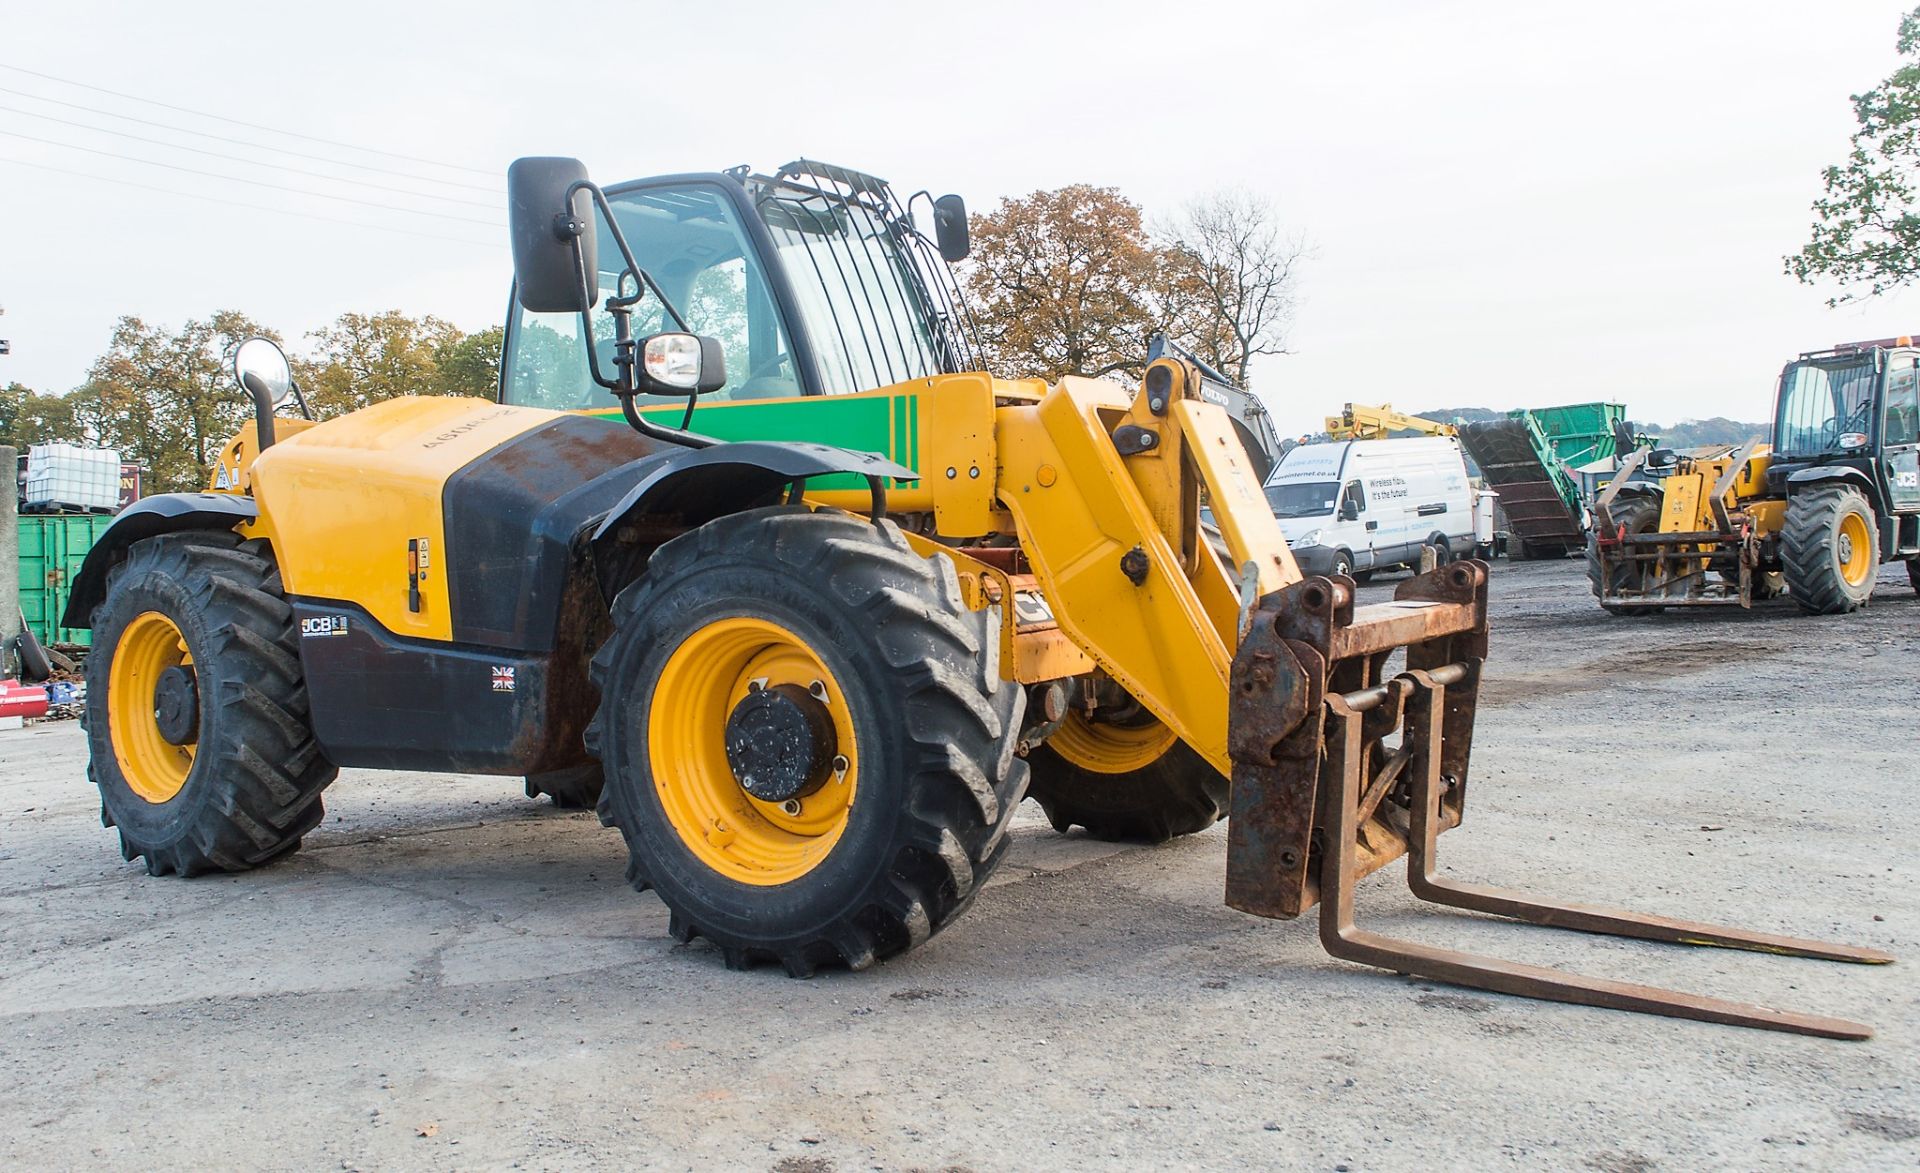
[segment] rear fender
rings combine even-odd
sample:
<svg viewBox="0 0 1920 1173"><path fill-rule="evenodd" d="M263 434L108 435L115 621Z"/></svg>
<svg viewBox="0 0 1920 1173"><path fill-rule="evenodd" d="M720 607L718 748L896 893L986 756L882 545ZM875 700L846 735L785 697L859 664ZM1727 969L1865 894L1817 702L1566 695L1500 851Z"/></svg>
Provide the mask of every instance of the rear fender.
<svg viewBox="0 0 1920 1173"><path fill-rule="evenodd" d="M133 543L162 534L194 530L232 530L257 518L258 508L252 497L226 493L180 493L145 497L122 511L94 543L75 578L61 626L90 629L92 611L104 600L108 572L124 558Z"/></svg>
<svg viewBox="0 0 1920 1173"><path fill-rule="evenodd" d="M701 448L674 449L644 459L638 480L595 528L589 542L602 596L609 601L637 575L651 549L660 543L661 526L645 523L663 520L679 531L690 530L722 516L778 503L783 488L817 477L852 474L881 487L875 505L883 507L886 481L918 481L918 473L877 454L805 442L742 441Z"/></svg>

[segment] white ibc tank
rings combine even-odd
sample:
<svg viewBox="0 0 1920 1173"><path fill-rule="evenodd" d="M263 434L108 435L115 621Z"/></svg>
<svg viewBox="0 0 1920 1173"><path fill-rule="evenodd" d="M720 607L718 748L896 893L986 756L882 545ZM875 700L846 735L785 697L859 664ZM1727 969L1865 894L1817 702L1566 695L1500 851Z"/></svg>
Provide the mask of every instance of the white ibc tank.
<svg viewBox="0 0 1920 1173"><path fill-rule="evenodd" d="M117 506L120 493L120 456L116 450L89 448L63 444L33 445L29 450L24 504L29 507L111 511Z"/></svg>

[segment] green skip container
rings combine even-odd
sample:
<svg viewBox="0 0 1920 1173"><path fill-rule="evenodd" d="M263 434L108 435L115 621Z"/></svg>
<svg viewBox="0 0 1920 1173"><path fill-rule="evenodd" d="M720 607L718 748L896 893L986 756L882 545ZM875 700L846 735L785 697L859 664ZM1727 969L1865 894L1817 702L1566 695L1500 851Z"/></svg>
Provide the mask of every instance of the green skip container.
<svg viewBox="0 0 1920 1173"><path fill-rule="evenodd" d="M45 646L90 647L91 631L59 626L71 592L73 582L87 553L114 518L99 514L23 514L18 517L20 602L27 626Z"/></svg>

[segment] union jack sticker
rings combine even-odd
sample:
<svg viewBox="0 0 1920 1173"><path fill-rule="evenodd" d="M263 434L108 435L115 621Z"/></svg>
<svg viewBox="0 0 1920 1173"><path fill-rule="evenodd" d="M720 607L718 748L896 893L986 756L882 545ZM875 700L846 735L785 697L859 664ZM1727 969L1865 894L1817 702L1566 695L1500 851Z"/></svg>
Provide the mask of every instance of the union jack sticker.
<svg viewBox="0 0 1920 1173"><path fill-rule="evenodd" d="M492 691L510 693L515 691L516 681L516 668L512 666L493 666L492 671Z"/></svg>

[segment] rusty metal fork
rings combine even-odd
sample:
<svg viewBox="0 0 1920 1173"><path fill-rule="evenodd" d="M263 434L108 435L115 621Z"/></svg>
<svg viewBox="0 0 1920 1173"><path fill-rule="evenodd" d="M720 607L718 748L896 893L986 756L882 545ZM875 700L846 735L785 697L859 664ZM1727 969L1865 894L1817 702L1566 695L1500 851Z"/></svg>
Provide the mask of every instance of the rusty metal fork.
<svg viewBox="0 0 1920 1173"><path fill-rule="evenodd" d="M1321 865L1321 938L1326 951L1337 957L1446 983L1533 998L1840 1039L1861 1040L1871 1037L1872 1028L1850 1021L1587 976L1418 944L1360 930L1354 923L1355 856L1362 792L1357 761L1349 759L1340 771L1341 785L1324 791L1324 847ZM1412 801L1408 866L1410 887L1420 899L1550 926L1684 944L1710 945L1849 962L1884 964L1894 959L1877 951L1586 906L1538 901L1517 892L1442 879L1435 874L1437 836L1442 826L1441 724L1433 716L1443 711L1446 685L1461 674L1448 668L1406 672L1400 678L1412 686L1404 738L1412 759L1407 768ZM1328 737L1329 749L1356 736L1360 714L1328 697L1330 724L1345 726L1346 738Z"/></svg>

